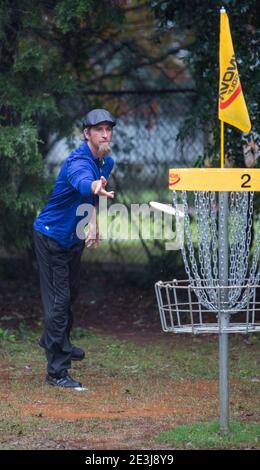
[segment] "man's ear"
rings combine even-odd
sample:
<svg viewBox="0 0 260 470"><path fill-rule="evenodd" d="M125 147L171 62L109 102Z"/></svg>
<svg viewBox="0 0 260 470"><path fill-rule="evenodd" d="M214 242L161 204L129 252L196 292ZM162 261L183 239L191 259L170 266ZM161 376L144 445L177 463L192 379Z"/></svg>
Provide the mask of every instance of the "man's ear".
<svg viewBox="0 0 260 470"><path fill-rule="evenodd" d="M88 128L85 128L83 132L85 139L88 139L89 135L90 132Z"/></svg>

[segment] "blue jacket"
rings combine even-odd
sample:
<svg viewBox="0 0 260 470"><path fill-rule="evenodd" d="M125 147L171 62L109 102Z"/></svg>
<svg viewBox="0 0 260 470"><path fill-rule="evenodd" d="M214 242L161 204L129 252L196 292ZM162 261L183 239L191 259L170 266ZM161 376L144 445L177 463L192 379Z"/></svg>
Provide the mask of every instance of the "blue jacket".
<svg viewBox="0 0 260 470"><path fill-rule="evenodd" d="M91 188L92 182L99 179L102 174L108 180L115 161L108 155L103 161L94 157L87 143L83 142L77 149L70 153L62 166L50 198L47 204L35 220L33 225L35 230L54 239L63 247L68 248L79 242L76 232L76 225L84 216L77 216L76 212L79 205L86 203L93 205L97 205L98 197L93 195Z"/></svg>

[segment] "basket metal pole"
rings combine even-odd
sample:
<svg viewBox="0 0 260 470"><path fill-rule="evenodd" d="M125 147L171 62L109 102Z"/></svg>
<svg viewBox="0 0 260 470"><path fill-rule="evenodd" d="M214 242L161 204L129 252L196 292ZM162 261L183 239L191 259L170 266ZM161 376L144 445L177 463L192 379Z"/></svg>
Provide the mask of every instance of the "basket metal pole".
<svg viewBox="0 0 260 470"><path fill-rule="evenodd" d="M229 314L224 311L227 307L228 285L228 192L220 192L219 195L219 267L220 297L219 322L220 329L219 336L219 385L220 407L220 431L223 433L227 433L229 429L229 394L228 371L228 333L223 331L229 326ZM220 286L226 286L222 290Z"/></svg>

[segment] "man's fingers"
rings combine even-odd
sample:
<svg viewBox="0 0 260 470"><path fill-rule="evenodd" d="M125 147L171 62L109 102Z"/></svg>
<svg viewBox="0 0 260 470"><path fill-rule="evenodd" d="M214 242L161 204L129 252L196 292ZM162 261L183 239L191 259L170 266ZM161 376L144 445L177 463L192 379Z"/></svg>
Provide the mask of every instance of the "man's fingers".
<svg viewBox="0 0 260 470"><path fill-rule="evenodd" d="M96 242L96 240L94 239L88 239L85 241L85 245L88 249L89 248L95 244Z"/></svg>
<svg viewBox="0 0 260 470"><path fill-rule="evenodd" d="M104 196L108 198L113 199L115 194L114 191L108 191L110 192L106 191L103 187L99 193L99 195Z"/></svg>
<svg viewBox="0 0 260 470"><path fill-rule="evenodd" d="M98 194L102 188L102 180L99 180L96 186L96 190L95 188L94 194Z"/></svg>
<svg viewBox="0 0 260 470"><path fill-rule="evenodd" d="M107 183L107 181L105 177L103 176L100 177L102 183L102 187L105 187Z"/></svg>
<svg viewBox="0 0 260 470"><path fill-rule="evenodd" d="M114 191L109 191L109 192L107 191L103 188L102 187L98 193L100 196L104 196L110 199L114 199L114 195L115 195Z"/></svg>
<svg viewBox="0 0 260 470"><path fill-rule="evenodd" d="M110 192L105 191L105 196L106 194L107 198L112 199L114 199L114 191L110 191Z"/></svg>
<svg viewBox="0 0 260 470"><path fill-rule="evenodd" d="M92 239L90 240L86 240L85 243L86 248L90 248L93 247L97 248L99 245L99 240Z"/></svg>

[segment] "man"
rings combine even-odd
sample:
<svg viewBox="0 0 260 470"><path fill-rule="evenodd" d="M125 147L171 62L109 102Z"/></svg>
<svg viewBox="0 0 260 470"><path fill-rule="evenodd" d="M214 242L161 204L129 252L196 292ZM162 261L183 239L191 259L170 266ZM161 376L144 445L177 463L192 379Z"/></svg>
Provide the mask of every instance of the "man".
<svg viewBox="0 0 260 470"><path fill-rule="evenodd" d="M114 191L107 192L105 187L114 164L113 158L109 156L110 150L109 144L112 138L112 129L116 124L114 117L106 109L95 109L87 113L83 122L84 143L71 153L65 161L61 169L49 201L34 222L34 236L35 250L39 269L43 312L44 331L39 343L45 350L47 361L47 374L45 382L49 385L70 388L82 387L81 383L75 380L68 374L68 370L71 366L71 361L84 359L85 354L83 350L72 345L70 336L73 320L71 304L76 298L79 286L79 276L80 260L84 246L97 246L99 241L98 229L96 219L96 207L99 195L114 199ZM83 216L77 216L77 210L80 205L88 203L92 209L92 214L89 214L88 234L85 241L78 237L77 226Z"/></svg>

